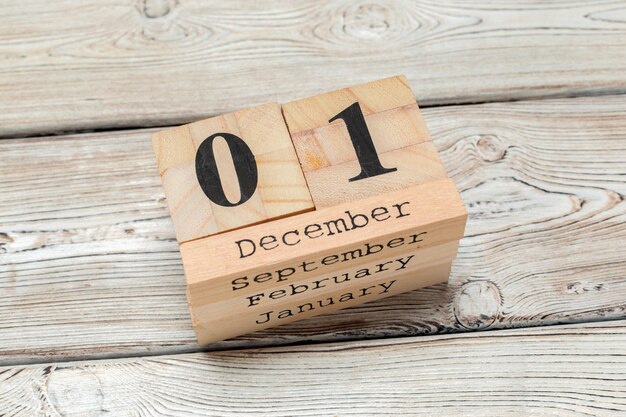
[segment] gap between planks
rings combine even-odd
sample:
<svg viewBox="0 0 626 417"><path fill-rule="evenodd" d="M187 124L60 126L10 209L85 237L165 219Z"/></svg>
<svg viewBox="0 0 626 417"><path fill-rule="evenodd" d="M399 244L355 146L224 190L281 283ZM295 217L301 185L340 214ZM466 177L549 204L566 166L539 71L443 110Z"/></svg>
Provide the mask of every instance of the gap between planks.
<svg viewBox="0 0 626 417"><path fill-rule="evenodd" d="M328 340L303 340L281 344L253 345L248 346L244 345L213 344L205 346L190 346L186 349L169 350L166 345L162 350L157 349L145 352L132 353L110 354L95 356L71 356L39 360L21 360L13 362L4 362L0 360L0 375L3 369L19 366L30 367L41 365L60 364L69 365L87 362L94 363L130 359L152 358L206 353L235 352L253 352L276 349L281 351L289 351L293 349L293 352L305 351L309 349L320 349L324 346L345 346L351 348L367 347L373 344L383 344L389 341L394 345L411 344L417 342L432 342L454 340L463 340L467 338L491 338L510 337L510 331L525 331L532 332L542 328L551 331L558 328L569 332L581 326L596 325L601 328L605 326L626 326L626 321L622 318L609 318L607 319L593 319L563 324L545 324L541 325L533 324L511 328L500 328L465 331L453 331L448 333L417 335L405 334L407 335L398 334L390 336L358 337L348 337L338 341Z"/></svg>
<svg viewBox="0 0 626 417"><path fill-rule="evenodd" d="M526 102L585 97L620 96L626 94L626 89L607 88L606 89L579 90L571 92L540 94L529 96L512 96L508 98L504 96L494 96L490 99L487 97L457 101L453 100L428 100L418 101L420 110L443 107L459 107L493 103L503 103ZM80 135L86 134L107 133L143 131L158 131L216 116L241 109L231 109L221 113L210 113L194 119L188 119L184 118L171 124L161 124L157 123L144 125L131 124L127 125L115 125L84 129L75 129L47 131L9 135L3 135L0 130L0 140L22 139L44 137L56 137Z"/></svg>

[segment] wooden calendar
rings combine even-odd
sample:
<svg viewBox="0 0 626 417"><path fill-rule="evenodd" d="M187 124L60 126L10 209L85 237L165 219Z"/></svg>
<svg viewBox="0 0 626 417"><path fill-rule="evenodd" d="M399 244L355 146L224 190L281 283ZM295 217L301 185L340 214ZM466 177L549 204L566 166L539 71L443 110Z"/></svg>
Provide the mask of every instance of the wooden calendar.
<svg viewBox="0 0 626 417"><path fill-rule="evenodd" d="M405 76L397 76L282 104L271 103L165 130L152 135L155 153L184 264L190 310L199 343L206 344L446 281L466 225L467 213L454 183L448 178Z"/></svg>

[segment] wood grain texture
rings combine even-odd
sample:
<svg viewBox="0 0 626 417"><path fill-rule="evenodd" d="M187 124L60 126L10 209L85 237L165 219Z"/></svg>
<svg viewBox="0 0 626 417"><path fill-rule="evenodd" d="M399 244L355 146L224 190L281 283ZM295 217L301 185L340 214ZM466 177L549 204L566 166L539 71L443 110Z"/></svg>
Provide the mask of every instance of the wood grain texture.
<svg viewBox="0 0 626 417"><path fill-rule="evenodd" d="M215 347L265 345L435 333L596 320L625 317L626 171L626 96L617 96L432 108L423 113L446 168L462 192L470 218L448 286L440 285L226 342ZM89 356L94 357L181 352L197 349L185 298L185 286L180 257L154 161L149 137L151 130L0 141L0 362L11 363Z"/></svg>
<svg viewBox="0 0 626 417"><path fill-rule="evenodd" d="M403 75L338 90L291 102L283 105L282 110L316 208L336 206L347 201L356 201L448 177L438 155L409 85Z"/></svg>
<svg viewBox="0 0 626 417"><path fill-rule="evenodd" d="M156 157L156 161L169 207L176 236L179 243L254 224L315 209L291 139L278 104L269 103L158 132L151 136ZM205 187L216 184L226 202L218 203L209 198L206 190L200 183L202 177ZM231 150L241 148L250 153L250 163L254 169L255 181L249 180L251 169L242 153ZM244 196L243 183L252 183L250 195ZM212 157L208 157L207 147L202 153L199 148L208 144ZM223 134L233 135L227 141ZM218 173L216 179L210 174Z"/></svg>
<svg viewBox="0 0 626 417"><path fill-rule="evenodd" d="M373 3L350 1L315 2L310 0L258 2L240 0L221 2L158 0L108 0L78 4L74 1L12 0L0 4L0 136L29 135L71 130L180 124L270 101L285 102L325 91L402 73L406 74L422 105L618 92L626 92L626 10L623 1L514 1L474 4L459 0L386 1Z"/></svg>
<svg viewBox="0 0 626 417"><path fill-rule="evenodd" d="M367 416L371 415L454 416L465 415L488 416L617 416L626 414L626 321L484 332L473 334L390 339L355 343L322 344L305 346L176 355L160 357L49 364L0 368L0 414L14 417L47 416L219 416L242 415L269 416Z"/></svg>
<svg viewBox="0 0 626 417"><path fill-rule="evenodd" d="M325 126L310 130L297 132L292 134L292 140L299 153L302 169L307 172L347 163L356 159L355 148L351 141L346 124L342 119ZM419 145L432 141L417 104L414 104L368 115L364 117L369 132L378 154L382 154L414 145Z"/></svg>

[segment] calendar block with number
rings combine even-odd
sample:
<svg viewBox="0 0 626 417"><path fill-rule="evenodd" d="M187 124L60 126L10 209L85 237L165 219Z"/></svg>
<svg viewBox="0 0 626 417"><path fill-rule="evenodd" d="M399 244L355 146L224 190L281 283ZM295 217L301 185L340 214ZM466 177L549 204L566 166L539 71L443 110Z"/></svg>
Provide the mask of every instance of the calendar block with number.
<svg viewBox="0 0 626 417"><path fill-rule="evenodd" d="M267 104L153 134L153 143L183 260L188 289L188 301L198 342L206 344L446 281L464 231L467 213L456 187L447 176L405 77L398 76L282 104Z"/></svg>

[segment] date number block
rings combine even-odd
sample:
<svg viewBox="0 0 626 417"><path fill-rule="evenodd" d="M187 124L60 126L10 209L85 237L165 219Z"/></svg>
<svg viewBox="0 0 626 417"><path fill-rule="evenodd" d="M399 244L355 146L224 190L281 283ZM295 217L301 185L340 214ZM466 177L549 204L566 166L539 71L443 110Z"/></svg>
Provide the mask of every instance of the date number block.
<svg viewBox="0 0 626 417"><path fill-rule="evenodd" d="M278 104L272 103L227 114L159 132L152 137L158 167L162 180L177 238L180 243L249 225L313 209L313 203Z"/></svg>
<svg viewBox="0 0 626 417"><path fill-rule="evenodd" d="M288 103L283 106L283 112L316 207L326 207L416 185L446 177L446 173L419 110L417 103L405 77L398 76L382 80L355 86Z"/></svg>

